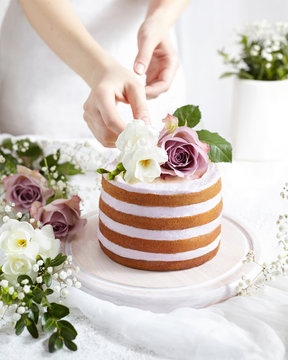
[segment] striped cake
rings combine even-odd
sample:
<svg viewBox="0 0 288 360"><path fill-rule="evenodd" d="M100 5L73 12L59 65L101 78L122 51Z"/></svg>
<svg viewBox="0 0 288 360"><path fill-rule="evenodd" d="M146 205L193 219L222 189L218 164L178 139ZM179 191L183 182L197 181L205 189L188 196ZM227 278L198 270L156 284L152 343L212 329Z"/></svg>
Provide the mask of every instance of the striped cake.
<svg viewBox="0 0 288 360"><path fill-rule="evenodd" d="M152 183L127 184L120 176L108 182L106 174L102 178L102 188L99 206L100 210L99 219L98 239L103 250L112 260L129 267L146 270L161 271L181 270L201 265L214 257L219 249L221 237L221 215L222 211L221 180L216 164L210 163L207 171L200 179L190 180L180 178L164 179L158 178Z"/></svg>

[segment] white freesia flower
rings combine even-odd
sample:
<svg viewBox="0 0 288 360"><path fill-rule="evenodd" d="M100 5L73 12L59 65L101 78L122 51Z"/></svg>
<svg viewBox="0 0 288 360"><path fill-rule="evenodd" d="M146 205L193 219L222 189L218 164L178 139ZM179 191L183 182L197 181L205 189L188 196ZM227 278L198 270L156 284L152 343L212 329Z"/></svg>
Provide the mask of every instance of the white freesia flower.
<svg viewBox="0 0 288 360"><path fill-rule="evenodd" d="M40 229L36 229L35 232L35 241L38 243L39 247L39 254L44 258L50 257L53 258L59 253L60 249L60 241L59 239L55 239L53 228L51 225L45 225ZM40 265L39 262L38 260L38 265Z"/></svg>
<svg viewBox="0 0 288 360"><path fill-rule="evenodd" d="M140 142L144 145L150 144L156 146L158 141L158 134L156 130L152 126L145 124L143 120L135 120L130 123L128 123L125 129L119 136L116 142L116 146L121 152L120 159L118 160L122 161L122 158L126 152L132 151L135 145Z"/></svg>
<svg viewBox="0 0 288 360"><path fill-rule="evenodd" d="M125 179L128 183L135 183L139 181L144 182L150 183L156 178L160 176L161 172L160 164L165 162L169 159L165 150L156 146L152 147L144 147L140 145L135 145L132 151L124 154L122 161L123 165L126 170Z"/></svg>
<svg viewBox="0 0 288 360"><path fill-rule="evenodd" d="M5 261L2 267L2 269L6 277L12 282L16 280L19 275L24 274L30 275L32 271L32 268L31 259L22 253L23 254L18 254L12 253L8 255L7 255L5 259Z"/></svg>
<svg viewBox="0 0 288 360"><path fill-rule="evenodd" d="M125 175L125 179L128 183L145 182L151 183L156 178L160 176L161 172L160 164L165 163L168 159L166 151L157 146L158 140L158 132L149 125L146 125L143 120L135 120L128 124L123 132L119 136L116 142L116 146L120 151L119 161L122 162L126 171Z"/></svg>
<svg viewBox="0 0 288 360"><path fill-rule="evenodd" d="M0 249L2 249L5 254L14 254L19 257L21 253L32 260L35 260L35 258L39 252L39 246L35 239L35 231L31 224L25 222L21 222L13 219L9 219L6 223L1 226L0 231Z"/></svg>

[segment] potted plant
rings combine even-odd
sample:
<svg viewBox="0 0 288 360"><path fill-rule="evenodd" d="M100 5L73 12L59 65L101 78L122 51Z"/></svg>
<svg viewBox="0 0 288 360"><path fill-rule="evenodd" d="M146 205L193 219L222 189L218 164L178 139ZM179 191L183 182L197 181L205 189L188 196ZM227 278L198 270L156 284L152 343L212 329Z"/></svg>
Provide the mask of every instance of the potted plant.
<svg viewBox="0 0 288 360"><path fill-rule="evenodd" d="M234 97L232 111L232 143L235 158L245 160L272 160L284 158L288 136L288 23L279 23L271 24L263 21L251 24L240 34L239 51L236 56L232 56L223 51L218 52L224 57L224 62L232 67L232 71L224 73L221 77L236 75L234 86Z"/></svg>

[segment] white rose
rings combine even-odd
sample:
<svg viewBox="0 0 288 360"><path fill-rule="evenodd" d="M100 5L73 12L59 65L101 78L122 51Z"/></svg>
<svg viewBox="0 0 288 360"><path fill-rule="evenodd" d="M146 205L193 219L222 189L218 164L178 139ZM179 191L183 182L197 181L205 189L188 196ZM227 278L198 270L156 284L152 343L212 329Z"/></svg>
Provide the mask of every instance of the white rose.
<svg viewBox="0 0 288 360"><path fill-rule="evenodd" d="M121 153L118 161L122 161L123 156L126 152L130 152L139 141L142 144L150 144L156 146L158 141L158 135L157 131L150 126L145 124L143 120L135 120L130 123L128 123L126 127L122 133L118 137L116 142L116 146L120 151Z"/></svg>
<svg viewBox="0 0 288 360"><path fill-rule="evenodd" d="M40 229L36 229L35 232L35 240L38 244L39 248L39 254L44 258L50 257L53 258L59 253L60 247L60 241L59 239L55 239L53 228L51 225L45 225Z"/></svg>
<svg viewBox="0 0 288 360"><path fill-rule="evenodd" d="M35 241L35 231L31 224L12 219L10 219L0 227L0 248L7 254L13 254L19 257L22 255L30 258L34 261L39 251L39 247L38 242Z"/></svg>
<svg viewBox="0 0 288 360"><path fill-rule="evenodd" d="M13 253L6 256L5 261L2 267L3 272L10 281L14 282L16 281L18 276L22 274L24 274L31 275L33 263L33 261L28 257L23 254L22 254Z"/></svg>
<svg viewBox="0 0 288 360"><path fill-rule="evenodd" d="M123 165L126 170L125 176L125 180L129 183L135 183L139 181L149 183L153 182L154 179L160 176L161 172L160 164L165 162L169 159L165 150L156 146L157 145L149 147L147 146L144 147L136 144L131 152L126 152L123 157L122 161Z"/></svg>

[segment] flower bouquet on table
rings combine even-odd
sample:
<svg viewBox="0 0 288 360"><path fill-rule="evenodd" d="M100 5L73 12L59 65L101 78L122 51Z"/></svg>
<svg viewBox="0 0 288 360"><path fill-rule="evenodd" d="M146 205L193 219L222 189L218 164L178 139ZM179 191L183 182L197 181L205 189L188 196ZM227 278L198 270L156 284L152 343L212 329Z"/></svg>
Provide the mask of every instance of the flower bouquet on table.
<svg viewBox="0 0 288 360"><path fill-rule="evenodd" d="M62 300L67 296L69 287L74 286L78 289L81 285L73 273L78 270L73 268L71 256L67 257L60 252L60 241L66 239L68 235L76 232L86 224L86 220L80 218L80 199L77 195L73 195L73 189L68 182L69 176L82 173L80 167L70 162L61 162L61 150L44 157L43 150L39 144L28 139L18 140L7 138L0 145L0 174L3 185L0 200L1 225L0 230L0 250L3 256L3 262L0 268L0 321L11 323L15 328L16 334L20 335L26 327L32 337L38 338L40 328L46 332L52 332L49 339L49 351L52 352L65 346L69 349L75 351L77 347L73 340L77 337L77 332L71 323L64 319L69 313L69 309L62 304ZM57 297L61 299L56 303Z"/></svg>
<svg viewBox="0 0 288 360"><path fill-rule="evenodd" d="M287 120L288 116L287 100L288 84L288 23L277 23L273 24L263 21L248 25L240 34L239 49L238 54L234 56L229 55L226 51L222 50L218 53L224 58L224 64L232 66L232 71L225 72L221 77L235 75L234 88L234 97L232 111L232 141L235 157L242 160L267 160L284 159L286 146L286 134L288 130ZM270 143L269 150L266 143Z"/></svg>

